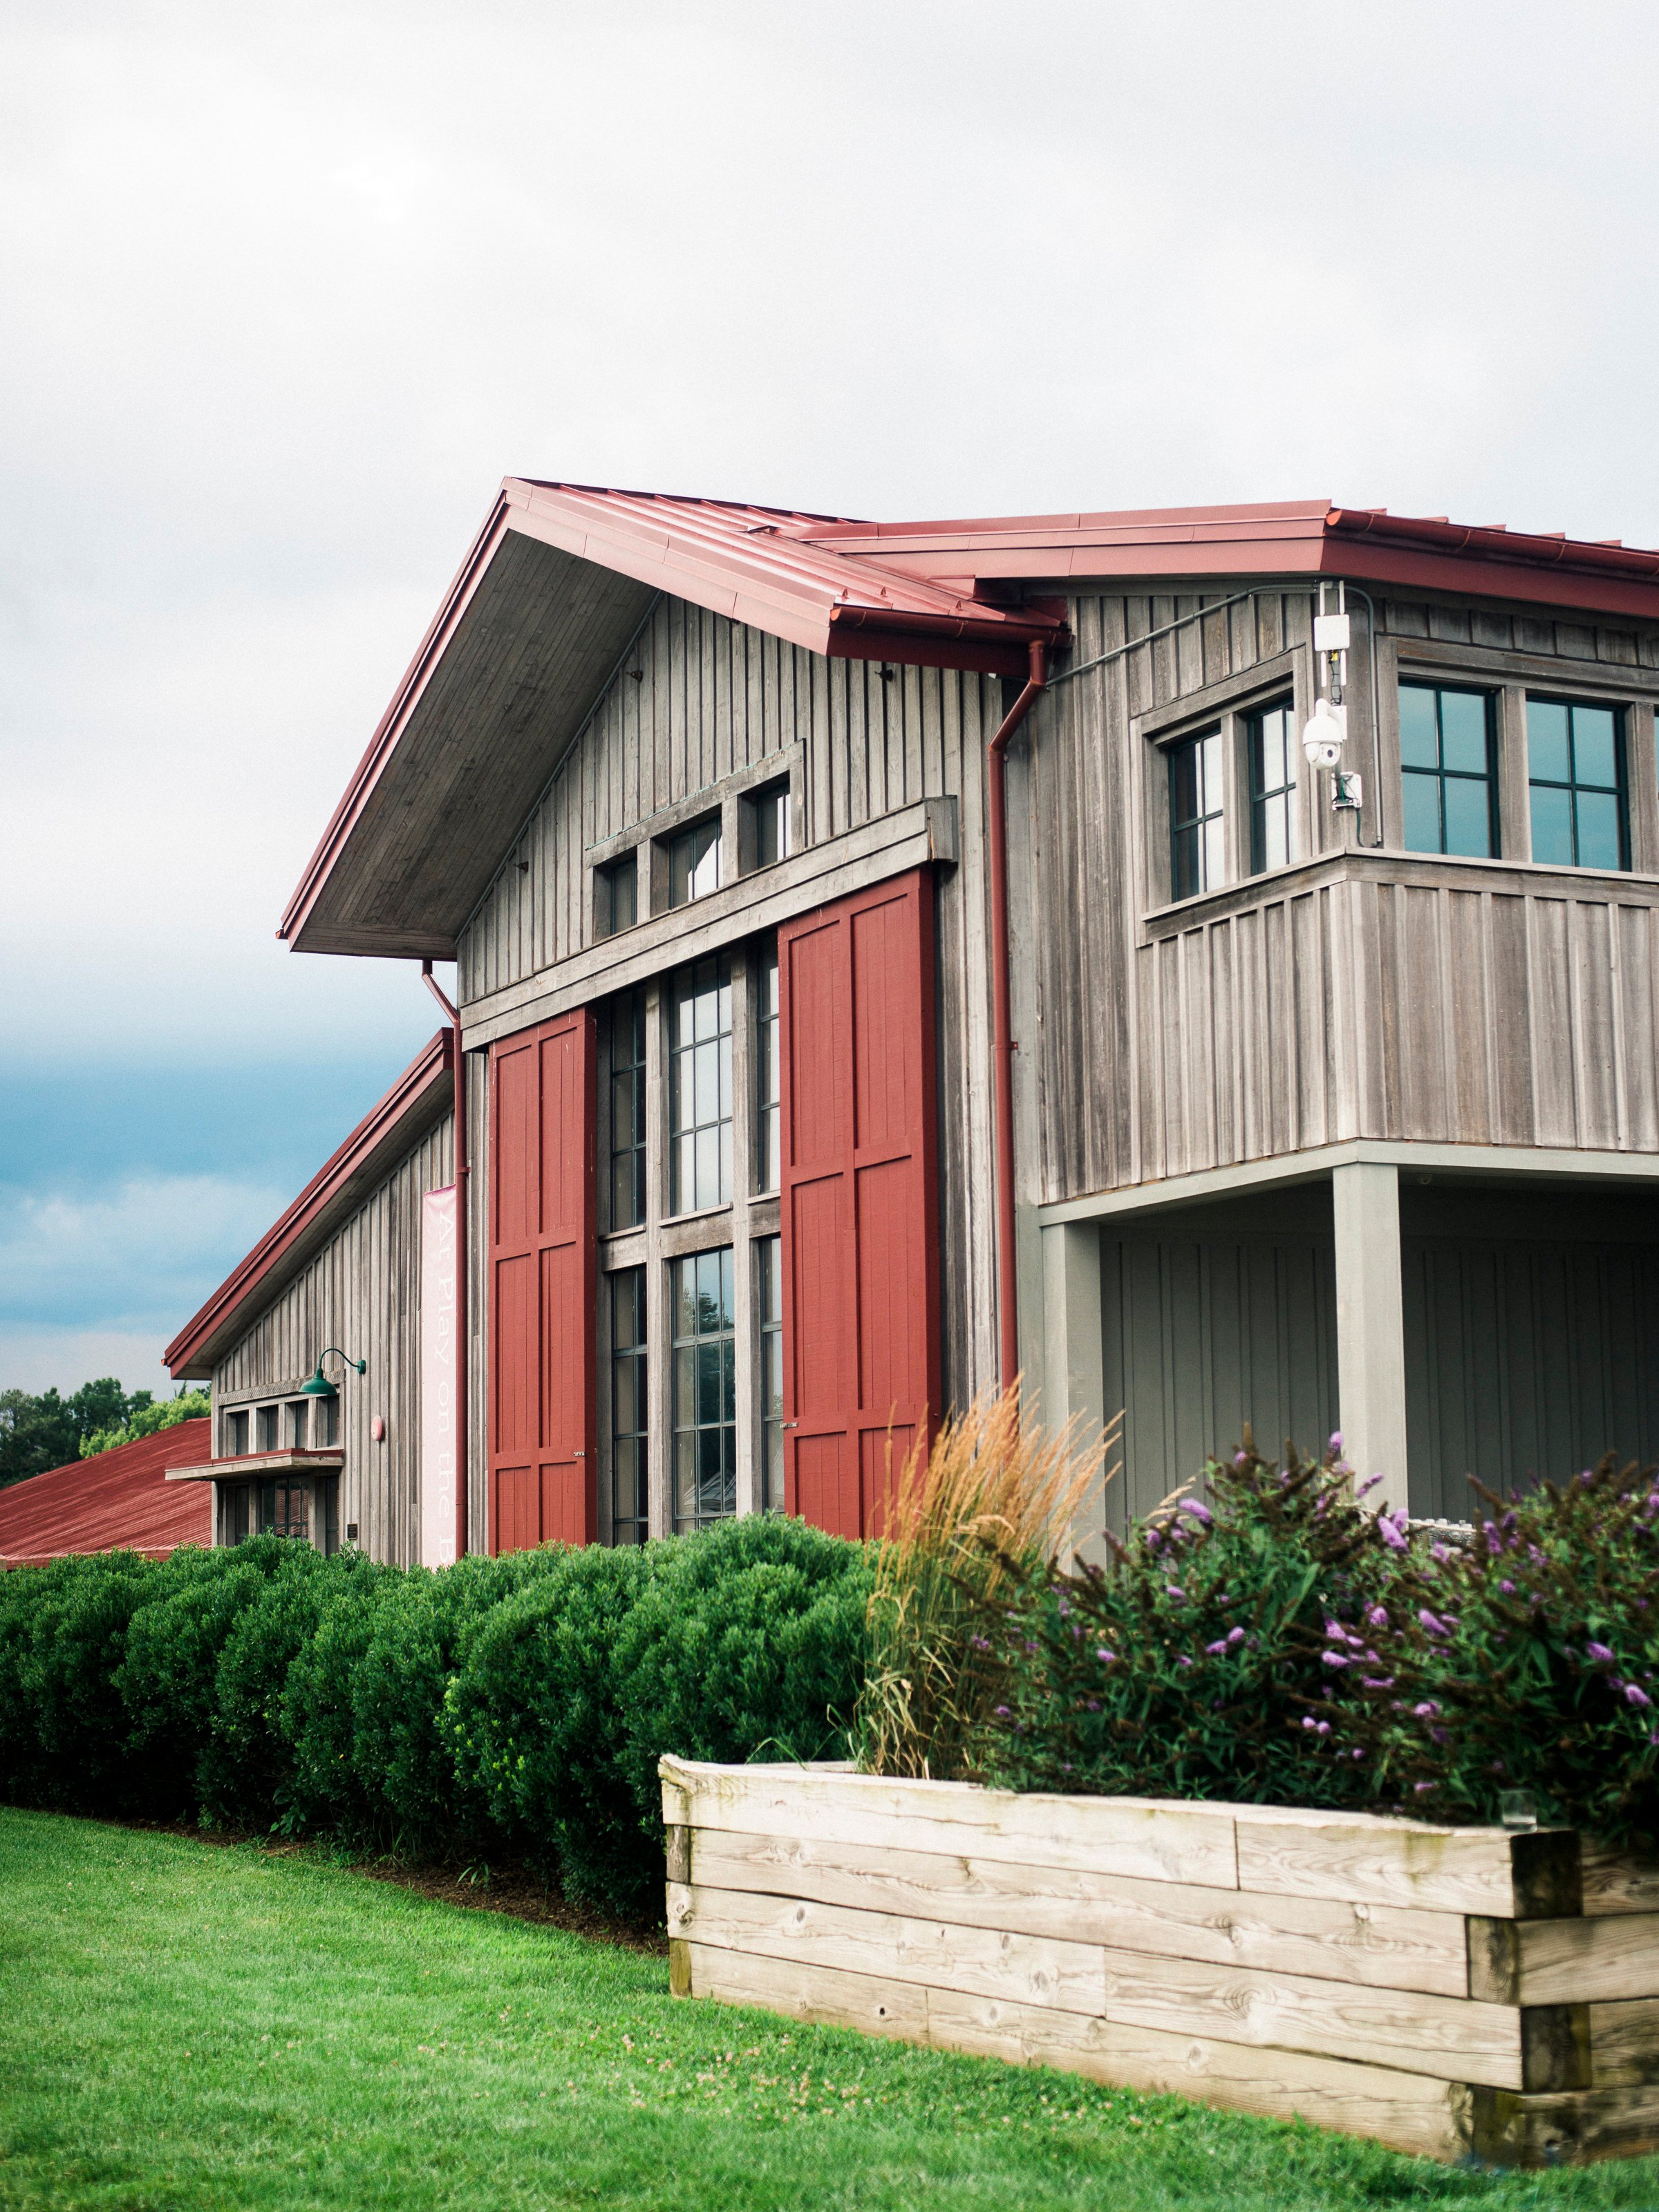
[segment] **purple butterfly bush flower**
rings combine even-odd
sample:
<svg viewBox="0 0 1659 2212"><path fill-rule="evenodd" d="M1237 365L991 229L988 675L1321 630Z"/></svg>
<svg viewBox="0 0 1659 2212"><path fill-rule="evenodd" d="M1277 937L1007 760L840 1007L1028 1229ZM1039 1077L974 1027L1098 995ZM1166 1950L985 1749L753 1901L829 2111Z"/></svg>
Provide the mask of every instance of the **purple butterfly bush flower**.
<svg viewBox="0 0 1659 2212"><path fill-rule="evenodd" d="M1339 1430L1331 1432L1328 1441L1328 1448L1332 1454L1340 1454L1344 1449L1344 1433Z"/></svg>
<svg viewBox="0 0 1659 2212"><path fill-rule="evenodd" d="M1206 1527L1212 1523L1212 1516L1207 1508L1196 1499L1183 1498L1176 1508L1178 1512L1188 1515Z"/></svg>
<svg viewBox="0 0 1659 2212"><path fill-rule="evenodd" d="M1642 1709L1650 1709L1652 1701L1649 1695L1635 1683L1626 1683L1624 1692L1626 1702L1632 1706Z"/></svg>
<svg viewBox="0 0 1659 2212"><path fill-rule="evenodd" d="M1403 1552L1408 1548L1409 1541L1406 1530L1407 1510L1402 1504L1392 1516L1386 1512L1378 1515L1376 1523L1377 1531L1389 1548Z"/></svg>
<svg viewBox="0 0 1659 2212"><path fill-rule="evenodd" d="M1107 1664L1114 1663L1116 1655L1106 1646L1097 1647L1096 1656L1098 1662Z"/></svg>
<svg viewBox="0 0 1659 2212"><path fill-rule="evenodd" d="M1587 1654L1598 1662L1612 1662L1615 1656L1611 1648L1599 1642L1590 1641L1586 1645Z"/></svg>

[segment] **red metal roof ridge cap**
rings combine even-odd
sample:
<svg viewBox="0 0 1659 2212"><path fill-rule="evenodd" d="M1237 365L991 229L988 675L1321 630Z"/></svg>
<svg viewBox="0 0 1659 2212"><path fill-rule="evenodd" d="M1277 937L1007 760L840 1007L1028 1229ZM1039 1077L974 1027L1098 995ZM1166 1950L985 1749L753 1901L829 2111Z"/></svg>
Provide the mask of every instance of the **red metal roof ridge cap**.
<svg viewBox="0 0 1659 2212"><path fill-rule="evenodd" d="M164 1350L161 1362L170 1369L192 1355L228 1314L250 1293L359 1164L434 1084L451 1073L452 1030L441 1029L417 1054L276 1220Z"/></svg>
<svg viewBox="0 0 1659 2212"><path fill-rule="evenodd" d="M1333 507L1329 499L1213 506L997 517L970 517L835 525L813 542L844 533L852 537L864 532L878 539L951 536L961 538L1038 534L1065 542L1118 530L1158 531L1224 525L1233 522L1323 521Z"/></svg>
<svg viewBox="0 0 1659 2212"><path fill-rule="evenodd" d="M805 510L775 507L766 502L725 499L704 494L684 494L645 490L624 487L582 484L566 480L540 479L512 475L503 481L509 483L520 483L541 489L568 492L596 497L670 502L677 505L708 507L736 513L752 513L775 516L788 520L858 527L876 526L855 519Z"/></svg>
<svg viewBox="0 0 1659 2212"><path fill-rule="evenodd" d="M966 595L925 576L888 567L870 555L823 545L814 537L772 538L757 536L750 544L739 544L719 528L697 529L692 518L677 532L656 517L601 504L592 509L576 508L556 499L562 487L538 485L537 490L555 495L530 504L562 513L596 549L584 557L604 559L599 549L611 537L632 548L643 542L671 556L673 565L726 582L739 575L749 590L763 597L769 590L784 605L801 603L833 609L837 604L836 580L845 591L854 580L873 609L896 595L920 621L958 619ZM1018 613L983 604L974 609L999 629L1019 619ZM815 574L803 554L822 564ZM773 557L785 548L790 557Z"/></svg>

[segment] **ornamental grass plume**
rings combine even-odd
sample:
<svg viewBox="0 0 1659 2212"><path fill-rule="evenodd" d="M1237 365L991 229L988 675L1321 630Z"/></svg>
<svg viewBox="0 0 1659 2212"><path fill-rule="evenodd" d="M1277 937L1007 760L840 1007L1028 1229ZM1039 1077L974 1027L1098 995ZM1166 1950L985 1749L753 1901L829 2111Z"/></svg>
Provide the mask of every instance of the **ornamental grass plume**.
<svg viewBox="0 0 1659 2212"><path fill-rule="evenodd" d="M1012 1581L1044 1573L1057 1555L1074 1549L1089 1493L1119 1471L1107 1463L1121 1432L1121 1414L1091 1442L1075 1419L1056 1433L1022 1422L1018 1382L1000 1395L986 1395L940 1425L928 1450L920 1437L900 1474L888 1509L868 1612L870 1654L853 1735L859 1765L868 1772L939 1778L975 1778L982 1771L987 1735L1004 1672L1001 1655L987 1634Z"/></svg>

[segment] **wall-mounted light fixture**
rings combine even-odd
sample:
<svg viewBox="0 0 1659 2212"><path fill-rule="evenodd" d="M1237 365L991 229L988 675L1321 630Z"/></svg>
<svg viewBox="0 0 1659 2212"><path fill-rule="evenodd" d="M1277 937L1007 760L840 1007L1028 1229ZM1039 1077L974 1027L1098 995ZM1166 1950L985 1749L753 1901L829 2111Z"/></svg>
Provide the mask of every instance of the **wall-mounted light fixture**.
<svg viewBox="0 0 1659 2212"><path fill-rule="evenodd" d="M353 1360L337 1347L326 1347L319 1357L314 1373L301 1387L301 1394L323 1400L336 1400L339 1395L337 1389L325 1376L322 1363L331 1353L342 1358L345 1368L355 1370L360 1376L366 1373L367 1360Z"/></svg>

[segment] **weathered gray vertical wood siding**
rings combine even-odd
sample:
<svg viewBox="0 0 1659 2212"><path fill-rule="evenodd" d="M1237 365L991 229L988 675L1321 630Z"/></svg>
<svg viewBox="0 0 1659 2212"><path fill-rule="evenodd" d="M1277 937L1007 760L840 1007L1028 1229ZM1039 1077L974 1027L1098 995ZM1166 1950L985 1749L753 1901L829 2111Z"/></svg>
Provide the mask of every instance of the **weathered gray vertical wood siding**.
<svg viewBox="0 0 1659 2212"><path fill-rule="evenodd" d="M1146 810L1144 746L1131 721L1309 641L1312 594L1264 590L1049 694L1023 736L1012 826L1022 902L1015 927L1031 948L1032 1128L1021 1132L1020 1188L1027 1202L1051 1202L1360 1137L1639 1151L1659 1150L1659 896L1650 883L1542 878L1495 865L1342 851L1334 817L1316 821L1328 869L1234 884L1189 919L1178 908L1149 912L1143 839L1168 836L1167 820ZM1659 639L1501 611L1392 603L1379 607L1379 635L1556 657L1565 672L1605 666L1614 696L1619 668L1659 666ZM1079 662L1170 623L1203 601L1150 593L1079 598L1073 603ZM1365 653L1358 650L1348 695L1356 763L1372 783Z"/></svg>
<svg viewBox="0 0 1659 2212"><path fill-rule="evenodd" d="M312 1372L324 1347L331 1345L368 1363L366 1376L347 1375L340 1384L340 1436L345 1455L339 1522L357 1523L361 1547L376 1559L408 1565L419 1557L420 1329L421 1204L425 1192L447 1185L453 1176L452 1117L447 1117L426 1135L281 1291L215 1371L214 1394L265 1389L290 1394ZM387 1424L385 1442L372 1442L369 1424L378 1413Z"/></svg>
<svg viewBox="0 0 1659 2212"><path fill-rule="evenodd" d="M955 794L960 802L961 860L941 873L938 896L939 1116L945 1379L949 1396L960 1401L995 1376L990 1107L983 749L1002 714L1002 685L996 679L860 661L832 661L677 599L660 599L525 826L459 943L461 1005L550 969L587 943L592 928L583 858L594 847L796 744L804 747L802 843L817 843L923 798ZM474 1178L481 1212L484 1187L480 1138Z"/></svg>

